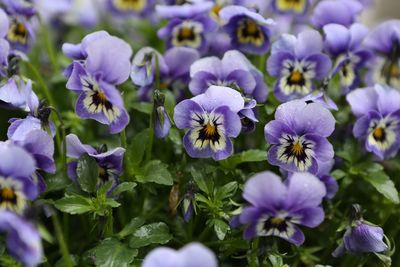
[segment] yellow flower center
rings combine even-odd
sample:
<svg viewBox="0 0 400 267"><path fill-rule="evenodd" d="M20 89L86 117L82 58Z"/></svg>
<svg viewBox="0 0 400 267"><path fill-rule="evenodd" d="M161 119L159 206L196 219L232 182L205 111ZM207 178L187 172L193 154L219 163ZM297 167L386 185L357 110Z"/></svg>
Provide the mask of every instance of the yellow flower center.
<svg viewBox="0 0 400 267"><path fill-rule="evenodd" d="M297 142L293 144L291 148L291 152L295 155L297 156L301 155L304 151L304 150L302 146L299 142Z"/></svg>
<svg viewBox="0 0 400 267"><path fill-rule="evenodd" d="M373 136L376 140L380 140L384 139L384 135L385 135L383 128L379 127L378 127L376 128L375 128L373 132Z"/></svg>
<svg viewBox="0 0 400 267"><path fill-rule="evenodd" d="M217 128L209 123L207 123L204 127L204 132L207 137L211 137L215 135L217 130L215 129Z"/></svg>
<svg viewBox="0 0 400 267"><path fill-rule="evenodd" d="M13 189L8 187L7 187L0 189L0 195L3 201L7 201L9 202L14 200L16 196Z"/></svg>
<svg viewBox="0 0 400 267"><path fill-rule="evenodd" d="M284 218L276 217L275 217L271 219L271 224L275 225L279 225L283 223L284 222Z"/></svg>
<svg viewBox="0 0 400 267"><path fill-rule="evenodd" d="M292 83L299 83L302 79L303 81L303 76L301 72L297 71L293 71L290 76L290 78L289 78Z"/></svg>

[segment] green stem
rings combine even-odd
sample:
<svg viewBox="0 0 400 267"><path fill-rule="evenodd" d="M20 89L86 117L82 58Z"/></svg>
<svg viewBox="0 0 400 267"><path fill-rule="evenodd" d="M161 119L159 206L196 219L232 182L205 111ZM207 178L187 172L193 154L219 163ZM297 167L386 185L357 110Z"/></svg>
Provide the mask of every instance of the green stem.
<svg viewBox="0 0 400 267"><path fill-rule="evenodd" d="M59 129L60 127L61 137L62 141L60 139L58 132L57 133L56 142L57 140L57 145L59 149L59 153L60 153L62 159L63 167L65 175L67 175L67 160L66 153L67 149L66 145L66 135L65 126L61 115L55 107L50 107L51 109L55 113L60 124ZM62 142L62 146L61 143L61 141Z"/></svg>
<svg viewBox="0 0 400 267"><path fill-rule="evenodd" d="M152 112L150 113L149 130L149 136L148 145L146 151L146 160L147 162L151 160L151 156L153 143L154 139L154 133L153 116L154 110L154 98L153 96L152 105ZM160 86L160 78L159 63L157 54L154 54L156 68L155 79L156 80L155 85L155 90L159 90Z"/></svg>
<svg viewBox="0 0 400 267"><path fill-rule="evenodd" d="M104 230L104 233L105 237L111 237L113 234L113 214L111 209L109 216L108 214L107 219Z"/></svg>
<svg viewBox="0 0 400 267"><path fill-rule="evenodd" d="M56 55L53 45L52 46L53 43L50 37L49 32L44 23L42 23L42 32L44 44L46 48L48 55L50 61L56 74L60 73L59 67L58 67Z"/></svg>
<svg viewBox="0 0 400 267"><path fill-rule="evenodd" d="M67 244L66 244L62 230L58 217L57 212L54 212L53 217L52 215L52 220L54 227L56 235L59 244L60 250L60 254L61 252L62 256L65 266L69 267L73 267L73 263L70 257L70 256Z"/></svg>
<svg viewBox="0 0 400 267"><path fill-rule="evenodd" d="M53 97L51 94L49 89L40 73L31 62L27 61L24 61L26 65L30 70L35 77L37 81L39 84L40 89L42 93L48 101L51 106L57 106Z"/></svg>
<svg viewBox="0 0 400 267"><path fill-rule="evenodd" d="M250 256L250 260L249 265L251 267L255 267L259 266L258 257L259 237L252 242L252 252Z"/></svg>

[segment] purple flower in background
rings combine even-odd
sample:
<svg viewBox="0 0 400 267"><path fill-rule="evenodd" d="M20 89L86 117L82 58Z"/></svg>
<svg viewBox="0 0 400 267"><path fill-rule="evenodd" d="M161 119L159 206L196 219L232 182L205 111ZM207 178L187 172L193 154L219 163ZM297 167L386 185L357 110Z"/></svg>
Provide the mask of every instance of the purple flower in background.
<svg viewBox="0 0 400 267"><path fill-rule="evenodd" d="M138 94L139 98L144 101L149 101L152 97L152 92L154 89L163 90L167 89L172 90L177 100L181 100L185 94L186 89L190 79L189 73L190 67L200 56L197 50L187 47L173 47L165 52L164 56L160 55L157 51L150 47L146 47L138 51L138 52L135 56L131 73L132 82L139 87ZM155 84L155 75L156 71L155 62L155 55L157 55L159 65L160 77L160 88L154 88Z"/></svg>
<svg viewBox="0 0 400 267"><path fill-rule="evenodd" d="M0 76L6 77L7 76L6 69L8 65L8 58L10 50L10 46L8 42L5 38L8 32L9 28L9 20L7 15L4 11L4 10L0 8Z"/></svg>
<svg viewBox="0 0 400 267"><path fill-rule="evenodd" d="M253 54L266 54L270 47L270 31L269 26L274 22L270 19L266 19L261 15L246 8L241 6L229 6L222 9L219 13L220 17L224 24L223 29L228 33L231 38L232 46L237 49L243 52Z"/></svg>
<svg viewBox="0 0 400 267"><path fill-rule="evenodd" d="M384 234L383 229L368 222L364 221L362 215L361 206L355 203L352 207L352 220L351 224L347 229L345 233L343 238L343 242L335 250L332 254L332 256L337 257L343 255L346 251L352 254L367 253L379 253L388 250L388 247L383 240Z"/></svg>
<svg viewBox="0 0 400 267"><path fill-rule="evenodd" d="M28 205L28 201L36 198L38 194L38 190L37 186L31 178L35 171L36 167L34 158L26 151L11 142L0 142L0 156L2 160L0 162L0 210L2 211L7 210L22 214Z"/></svg>
<svg viewBox="0 0 400 267"><path fill-rule="evenodd" d="M102 148L98 150L95 149L89 145L82 144L78 137L74 134L70 134L66 136L67 148L67 156L70 158L75 159L68 164L68 175L72 180L77 181L77 175L76 171L78 163L78 159L85 153L96 160L98 164L99 176L97 186L99 187L103 184L109 181L112 181L112 186L110 191L114 188L119 184L119 177L123 171L123 156L125 152L125 149L118 147L108 151L106 151Z"/></svg>
<svg viewBox="0 0 400 267"><path fill-rule="evenodd" d="M304 15L308 10L311 3L311 0L294 0L296 1L290 0L272 0L271 4L274 11L280 14L289 14L299 16Z"/></svg>
<svg viewBox="0 0 400 267"><path fill-rule="evenodd" d="M118 15L141 15L139 16L145 15L152 11L152 10L154 6L154 0L136 0L132 1L122 0L106 0L107 2L107 7L114 13Z"/></svg>
<svg viewBox="0 0 400 267"><path fill-rule="evenodd" d="M12 48L19 51L23 52L27 52L29 48L35 40L37 27L38 27L38 21L36 16L36 11L31 3L23 0L3 0L4 9L9 16L9 27L8 31L7 38L10 43Z"/></svg>
<svg viewBox="0 0 400 267"><path fill-rule="evenodd" d="M293 35L283 34L281 38L273 44L271 55L267 62L267 69L270 75L279 78L275 84L274 93L278 100L283 102L294 99L304 97L313 91L313 84L314 80L321 80L326 77L330 70L332 65L328 56L322 53L323 44L321 35L316 30L308 30L299 34L297 38Z"/></svg>
<svg viewBox="0 0 400 267"><path fill-rule="evenodd" d="M360 84L360 69L365 66L367 61L372 57L371 53L361 44L368 33L368 28L361 24L355 23L349 28L339 24L329 24L324 26L323 30L325 34L325 50L337 60L336 67L334 73L339 72L342 88L346 92L355 88Z"/></svg>
<svg viewBox="0 0 400 267"><path fill-rule="evenodd" d="M266 124L264 131L267 142L272 145L268 152L268 160L270 164L278 166L287 171L293 172L302 171L307 171L315 174L318 173L320 163L330 161L334 155L333 147L326 138L334 131L335 124L335 120L331 113L324 107L317 103L307 103L302 100L295 100L280 105L275 112L275 119Z"/></svg>
<svg viewBox="0 0 400 267"><path fill-rule="evenodd" d="M218 265L217 258L211 250L199 243L190 243L177 251L173 249L165 247L159 247L151 251L143 260L142 267L198 267L202 266L213 267L217 267Z"/></svg>
<svg viewBox="0 0 400 267"><path fill-rule="evenodd" d="M39 231L35 229L33 225L21 217L11 212L7 211L0 211L0 231L7 234L6 241L7 248L9 253L17 260L21 262L26 266L30 267L33 266L37 266L41 261L43 251Z"/></svg>
<svg viewBox="0 0 400 267"><path fill-rule="evenodd" d="M197 51L204 52L207 48L206 32L207 33L214 31L217 27L217 23L209 16L209 12L213 5L213 2L206 1L190 4L186 3L179 6L156 6L156 11L159 17L169 20L169 24L158 31L159 38L167 40L167 48L176 47L189 47L199 50Z"/></svg>
<svg viewBox="0 0 400 267"><path fill-rule="evenodd" d="M334 162L333 158L332 160L325 162L320 162L318 171L316 175L324 184L326 189L326 194L324 198L327 199L332 199L336 194L339 188L338 184L335 178L330 175L330 173L334 163Z"/></svg>
<svg viewBox="0 0 400 267"><path fill-rule="evenodd" d="M335 257L339 257L346 251L353 254L360 253L376 253L386 251L388 247L383 240L384 233L382 228L377 226L373 226L362 222L363 221L356 221L355 226L349 227L346 231L343 238L343 243L331 254Z"/></svg>
<svg viewBox="0 0 400 267"><path fill-rule="evenodd" d="M296 245L301 245L305 239L304 235L297 225L301 225L312 228L318 226L324 219L324 211L320 206L323 198L326 194L325 186L318 178L309 173L294 173L290 178L286 184L281 181L280 177L271 172L266 171L255 175L248 180L244 186L243 198L249 202L250 206L245 207L240 216L240 223L249 225L244 233L244 238L249 239L258 236L276 236Z"/></svg>
<svg viewBox="0 0 400 267"><path fill-rule="evenodd" d="M237 113L244 108L244 101L240 93L228 87L214 86L210 86L208 90L204 93L187 100L182 101L175 107L174 118L176 126L180 129L189 128L183 139L185 149L190 156L196 158L207 158L211 157L215 160L221 160L230 156L233 152L233 146L230 137L236 137L240 134L241 126L240 118Z"/></svg>
<svg viewBox="0 0 400 267"><path fill-rule="evenodd" d="M170 128L171 128L172 124L168 114L164 107L165 97L165 96L157 92L154 97L154 108L153 112L154 124L154 132L156 137L160 139L165 137L168 136Z"/></svg>
<svg viewBox="0 0 400 267"><path fill-rule="evenodd" d="M221 60L216 57L208 57L200 59L192 64L190 70L190 74L192 79L189 84L189 88L194 96L205 92L210 85L224 86L229 87L238 91L241 93L245 101L245 105L239 114L241 117L243 125L243 130L246 132L253 130L257 121L254 111L257 102L265 102L268 93L268 89L263 79L262 73L254 67L248 59L241 53L235 50L227 51Z"/></svg>
<svg viewBox="0 0 400 267"><path fill-rule="evenodd" d="M364 44L375 52L376 57L371 66L371 72L367 74L367 77L371 77L368 81L370 86L376 83L386 84L400 90L400 20L389 20L380 24L374 29L370 33L366 38Z"/></svg>
<svg viewBox="0 0 400 267"><path fill-rule="evenodd" d="M320 104L324 107L330 110L338 110L338 108L335 102L321 91L314 91L314 92L310 94L304 97L300 99L304 101L308 104L311 103L316 103Z"/></svg>
<svg viewBox="0 0 400 267"><path fill-rule="evenodd" d="M190 74L191 80L189 84L189 89L194 96L205 92L210 85L226 86L237 90L243 93L244 97L255 99L258 102L265 102L268 93L268 89L263 79L262 73L252 65L250 61L241 53L235 50L232 50L225 53L222 59L218 59L217 57L208 57L202 58L193 63L190 68Z"/></svg>
<svg viewBox="0 0 400 267"><path fill-rule="evenodd" d="M0 89L0 99L6 102L11 101L15 107L18 102L18 106L29 112L26 118L23 119L13 118L9 120L10 126L7 132L7 138L15 140L22 140L26 138L32 130L41 129L47 132L54 137L56 132L54 123L49 120L51 109L43 103L39 103L39 99L32 89L32 82L30 79L25 83L20 77L14 76L8 80L7 84Z"/></svg>
<svg viewBox="0 0 400 267"><path fill-rule="evenodd" d="M110 36L104 32L99 32L96 34L92 34L79 45L71 46L69 44L63 47L64 53L78 60L73 63L72 72L67 83L66 87L79 95L75 108L76 112L81 118L88 119L93 119L103 124L109 125L109 129L111 133L116 133L120 132L125 128L129 121L129 116L124 107L123 100L120 93L115 86L126 81L129 77L131 67L130 60L132 51L129 45L124 41L116 37Z"/></svg>
<svg viewBox="0 0 400 267"><path fill-rule="evenodd" d="M315 27L320 28L326 25L331 23L340 24L344 26L349 27L357 21L358 15L362 12L363 8L362 4L356 0L323 0L318 3L314 9L313 16L312 14L311 20Z"/></svg>
<svg viewBox="0 0 400 267"><path fill-rule="evenodd" d="M365 139L365 150L372 152L380 159L390 158L396 155L400 147L400 93L396 90L392 88L377 85L373 87L358 89L348 94L346 98L352 109L353 114L358 118L353 129L353 135L357 138L361 138Z"/></svg>

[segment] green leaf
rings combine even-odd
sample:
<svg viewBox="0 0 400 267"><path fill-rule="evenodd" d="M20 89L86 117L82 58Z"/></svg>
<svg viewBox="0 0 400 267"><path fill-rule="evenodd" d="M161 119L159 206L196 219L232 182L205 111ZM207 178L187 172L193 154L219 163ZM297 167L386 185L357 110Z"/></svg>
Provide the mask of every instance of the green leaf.
<svg viewBox="0 0 400 267"><path fill-rule="evenodd" d="M124 244L113 238L109 238L100 242L100 244L88 252L90 258L94 258L95 265L99 267L129 267L131 263L138 254L138 250L130 248Z"/></svg>
<svg viewBox="0 0 400 267"><path fill-rule="evenodd" d="M77 180L82 190L86 192L91 193L95 191L99 175L99 168L97 163L95 159L91 157L86 153L82 155L81 155L78 161L77 166L76 173L77 171Z"/></svg>
<svg viewBox="0 0 400 267"><path fill-rule="evenodd" d="M134 232L132 236L129 241L129 246L133 248L138 248L147 246L151 244L164 244L171 240L173 236L169 232L168 226L162 222L157 222L159 223L154 223L142 226Z"/></svg>
<svg viewBox="0 0 400 267"><path fill-rule="evenodd" d="M232 196L236 191L238 187L238 183L234 181L235 182L231 182L219 188L218 189L216 194L216 198L221 200L232 197Z"/></svg>
<svg viewBox="0 0 400 267"><path fill-rule="evenodd" d="M168 137L175 145L180 146L182 145L182 140L179 130L178 130L175 128L171 128L169 133Z"/></svg>
<svg viewBox="0 0 400 267"><path fill-rule="evenodd" d="M337 180L344 178L347 175L346 172L342 171L344 170L337 169L335 170L330 174Z"/></svg>
<svg viewBox="0 0 400 267"><path fill-rule="evenodd" d="M112 195L115 196L127 191L131 191L135 188L137 184L133 182L124 182L115 187L113 191L112 190Z"/></svg>
<svg viewBox="0 0 400 267"><path fill-rule="evenodd" d="M128 147L127 152L127 157L128 161L127 166L132 169L132 173L134 173L142 161L145 152L149 137L150 133L149 134L149 129L146 129L142 131L135 135Z"/></svg>
<svg viewBox="0 0 400 267"><path fill-rule="evenodd" d="M158 184L167 185L172 185L173 183L173 179L167 168L167 164L160 162L162 161L156 160L154 160L147 163L136 177L138 182L145 183L153 182Z"/></svg>
<svg viewBox="0 0 400 267"><path fill-rule="evenodd" d="M115 235L120 239L122 239L127 236L130 235L136 231L136 229L143 225L145 222L145 220L144 219L140 217L135 217L137 218L134 218L118 233Z"/></svg>
<svg viewBox="0 0 400 267"><path fill-rule="evenodd" d="M190 171L195 182L201 191L202 191L208 195L212 192L213 188L213 183L212 179L205 179L201 173L202 172L198 171L195 167L191 167Z"/></svg>
<svg viewBox="0 0 400 267"><path fill-rule="evenodd" d="M220 163L224 168L231 169L235 169L237 165L242 163L249 162L257 162L266 161L267 157L267 152L264 150L262 150L251 149L234 155L225 160L220 161Z"/></svg>
<svg viewBox="0 0 400 267"><path fill-rule="evenodd" d="M392 202L397 204L400 202L398 192L392 180L390 180L389 176L385 173L382 171L378 172L374 172L369 174L365 176L363 176L366 181L376 188L378 192L379 192Z"/></svg>
<svg viewBox="0 0 400 267"><path fill-rule="evenodd" d="M379 253L375 253L374 251L374 253L379 259L382 263L384 267L390 267L392 265L392 261L390 257L386 255Z"/></svg>
<svg viewBox="0 0 400 267"><path fill-rule="evenodd" d="M55 207L61 211L64 212L71 214L82 214L93 210L92 202L91 199L89 199L79 195L66 195L65 197L56 201L55 202Z"/></svg>
<svg viewBox="0 0 400 267"><path fill-rule="evenodd" d="M224 240L226 235L226 234L230 228L228 224L221 220L217 219L216 218L213 222L214 226L214 230L216 234L218 239L220 240Z"/></svg>
<svg viewBox="0 0 400 267"><path fill-rule="evenodd" d="M132 108L140 112L147 114L151 114L153 106L151 105L153 104L143 102L139 102L131 105Z"/></svg>

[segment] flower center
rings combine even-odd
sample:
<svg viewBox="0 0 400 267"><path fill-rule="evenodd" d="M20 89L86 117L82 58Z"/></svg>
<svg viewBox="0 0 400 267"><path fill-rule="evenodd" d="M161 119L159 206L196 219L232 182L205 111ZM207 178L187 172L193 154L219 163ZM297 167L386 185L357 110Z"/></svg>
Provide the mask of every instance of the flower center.
<svg viewBox="0 0 400 267"><path fill-rule="evenodd" d="M193 129L190 135L190 139L192 142L194 147L198 149L202 149L209 145L210 145L211 149L215 151L225 149L226 143L226 139L224 134L223 121L223 115L211 113L206 115L206 113L202 114L193 113L192 117L193 121Z"/></svg>
<svg viewBox="0 0 400 267"><path fill-rule="evenodd" d="M28 33L26 28L25 25L20 22L16 21L14 21L11 25L7 37L8 35L8 39L13 42L18 42L26 45Z"/></svg>
<svg viewBox="0 0 400 267"><path fill-rule="evenodd" d="M251 43L256 46L261 46L264 42L264 35L260 28L260 26L254 21L250 19L244 19L239 25L237 32L238 39L240 43L245 43L243 44Z"/></svg>
<svg viewBox="0 0 400 267"><path fill-rule="evenodd" d="M377 127L373 132L373 136L375 139L376 140L381 142L385 140L385 132L382 127Z"/></svg>
<svg viewBox="0 0 400 267"><path fill-rule="evenodd" d="M293 85L293 84L304 85L305 83L304 78L301 72L296 70L297 71L293 71L289 77L288 82L288 84Z"/></svg>
<svg viewBox="0 0 400 267"><path fill-rule="evenodd" d="M14 204L15 204L17 199L16 198L16 194L15 194L13 189L9 187L5 187L1 189L0 190L0 202L10 202Z"/></svg>
<svg viewBox="0 0 400 267"><path fill-rule="evenodd" d="M303 13L306 6L306 0L275 0L277 9L278 9L284 12L290 12Z"/></svg>
<svg viewBox="0 0 400 267"><path fill-rule="evenodd" d="M394 144L396 140L396 134L395 132L399 125L398 120L394 119L390 117L386 117L378 121L379 120L375 120L371 121L370 126L368 131L368 135L367 142L371 145L378 147L381 150L386 150L390 148Z"/></svg>
<svg viewBox="0 0 400 267"><path fill-rule="evenodd" d="M118 8L122 10L129 11L131 10L132 11L140 12L145 7L146 3L146 1L144 0L114 0L114 5Z"/></svg>
<svg viewBox="0 0 400 267"><path fill-rule="evenodd" d="M83 101L84 106L89 112L93 114L98 113L103 113L107 119L111 124L118 117L121 115L121 110L112 104L108 99L104 92L99 86L96 81L89 77L81 77L81 81L84 91L86 95Z"/></svg>
<svg viewBox="0 0 400 267"><path fill-rule="evenodd" d="M279 146L277 153L277 156L280 161L286 164L293 164L301 171L306 171L312 164L312 158L314 154L313 149L314 145L312 141L307 140L303 137L296 137L298 136L293 137L288 134L280 139L281 143Z"/></svg>
<svg viewBox="0 0 400 267"><path fill-rule="evenodd" d="M201 33L203 31L203 27L200 23L193 21L189 20L185 21L181 24L175 27L173 30L172 36L173 36L171 41L174 46L187 46L195 48L199 48L202 42Z"/></svg>

